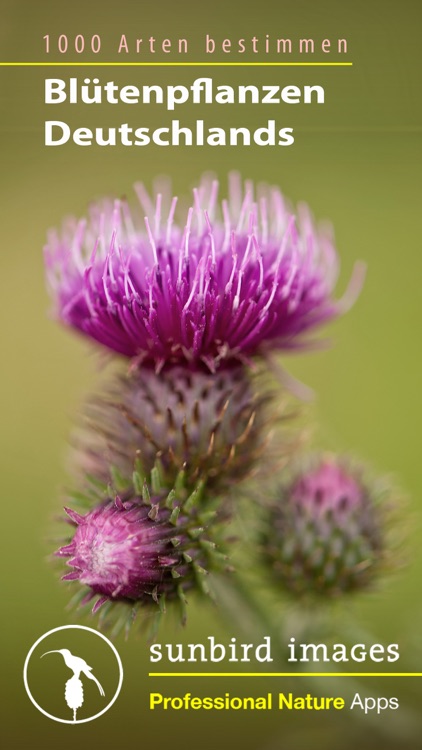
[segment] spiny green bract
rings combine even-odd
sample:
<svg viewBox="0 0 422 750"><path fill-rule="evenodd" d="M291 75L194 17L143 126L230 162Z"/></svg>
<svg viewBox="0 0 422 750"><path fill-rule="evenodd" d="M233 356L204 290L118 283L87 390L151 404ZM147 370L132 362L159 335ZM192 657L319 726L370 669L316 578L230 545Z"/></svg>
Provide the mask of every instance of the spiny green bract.
<svg viewBox="0 0 422 750"><path fill-rule="evenodd" d="M152 471L158 456L162 470L161 479L169 488L173 484L180 468L184 467L186 485L193 487L201 480L206 481L209 491L224 493L235 483L253 472L259 457L264 452L268 438L268 426L275 418L265 406L271 396L257 393L248 371L239 365L214 374L204 371L191 371L181 368L166 369L158 375L152 370L133 370L114 379L102 395L90 400L86 406L84 427L79 429L74 441L77 446L76 465L106 481L110 463L114 465L125 478L131 477L135 458L146 474Z"/></svg>

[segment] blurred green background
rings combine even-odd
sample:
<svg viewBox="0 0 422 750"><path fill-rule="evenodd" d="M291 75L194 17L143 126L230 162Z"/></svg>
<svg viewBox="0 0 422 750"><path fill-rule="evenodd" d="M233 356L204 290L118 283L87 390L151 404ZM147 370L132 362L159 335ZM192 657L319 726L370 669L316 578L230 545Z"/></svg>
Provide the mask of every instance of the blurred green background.
<svg viewBox="0 0 422 750"><path fill-rule="evenodd" d="M43 632L78 619L65 608L69 594L56 578L47 559L52 548L50 520L61 506L67 438L76 412L85 394L99 383L98 365L89 345L48 319L49 302L44 286L42 251L47 228L59 224L65 214L82 215L89 200L102 194L128 194L135 179L150 185L157 174L170 173L176 193L186 194L204 170L214 170L224 185L227 172L236 167L246 177L278 184L293 201L307 200L318 219L329 218L334 224L343 271L339 289L343 289L356 258L368 262L368 280L356 307L329 331L336 345L328 351L291 358L284 364L318 393L314 411L320 423L319 441L330 448L357 452L380 470L395 474L409 497L408 567L378 593L361 597L345 610L344 622L354 616L359 626L373 632L382 643L400 642L402 655L399 668L422 671L421 626L421 480L420 461L421 380L420 117L420 2L307 0L215 3L208 6L190 3L81 2L1 0L1 60L44 60L43 35L102 34L105 59L111 60L120 34L190 39L190 59L204 59L200 43L206 33L221 39L271 35L284 37L347 38L353 68L214 69L211 74L216 84L320 84L326 88L326 105L178 109L175 116L187 126L199 117L210 125L259 127L272 118L282 127L295 127L296 144L288 148L123 148L43 147L45 119L62 119L74 127L129 124L157 127L173 118L158 107L48 107L43 104L44 77L84 76L83 69L0 68L0 120L2 244L0 270L2 329L1 445L3 506L2 511L2 704L8 711L2 726L9 748L27 747L35 741L47 748L74 748L76 741L107 749L137 743L154 747L230 747L237 741L247 750L349 747L358 743L369 748L379 745L377 727L350 724L347 716L256 714L243 712L151 714L147 709L148 691L254 694L285 689L279 682L216 681L208 686L190 681L147 682L147 648L141 637L116 641L126 672L121 696L111 711L94 723L76 728L52 723L35 710L24 693L21 672L28 649ZM191 69L91 69L85 74L122 83L190 84L199 73ZM164 628L159 640L199 642L212 634L226 639L237 633L223 624L211 607L192 607L186 631ZM418 706L421 698L420 679L377 683L376 688ZM392 737L383 747L417 747L417 740ZM335 60L339 58L317 55L313 59ZM96 627L93 618L81 622Z"/></svg>

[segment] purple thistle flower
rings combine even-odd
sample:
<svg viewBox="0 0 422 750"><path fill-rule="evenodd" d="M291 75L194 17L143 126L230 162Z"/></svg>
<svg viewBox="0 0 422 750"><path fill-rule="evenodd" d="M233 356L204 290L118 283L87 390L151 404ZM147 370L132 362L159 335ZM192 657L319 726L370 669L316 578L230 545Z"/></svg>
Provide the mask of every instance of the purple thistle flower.
<svg viewBox="0 0 422 750"><path fill-rule="evenodd" d="M175 513L152 498L152 505L141 501L122 501L118 496L115 501L111 500L104 502L82 515L69 508L65 510L76 529L72 540L56 552L56 556L72 558L67 563L73 570L63 576L63 580L70 581L77 580L90 589L83 602L100 595L93 608L93 613L107 601L124 601L143 604L158 604L163 596L183 600L185 591L194 585L197 573L204 561L204 554L200 545L194 541L194 523L186 515Z"/></svg>
<svg viewBox="0 0 422 750"><path fill-rule="evenodd" d="M329 456L315 459L278 493L278 501L269 511L264 545L265 557L272 567L275 578L288 590L296 595L310 594L328 597L337 596L345 592L363 588L372 583L385 559L385 519L380 497L387 487L368 482L362 470L344 460Z"/></svg>
<svg viewBox="0 0 422 750"><path fill-rule="evenodd" d="M330 232L326 229L317 229L306 206L300 206L298 222L277 188L260 188L255 202L252 183L247 182L243 197L239 176L231 175L229 201L222 201L221 210L217 210L218 183L205 178L194 192L194 202L181 226L174 222L177 198L171 199L169 187L164 185L153 201L141 185L134 186L144 213L131 211L126 201L105 202L92 206L88 220L69 220L60 233L51 231L45 251L48 283L59 319L112 350L158 370L167 364L188 364L195 368L206 366L210 371L235 359L243 361L268 349L286 350L306 346L306 334L335 317L349 306L359 291L363 275L359 265L343 301L333 301L332 296L338 273L337 257Z"/></svg>

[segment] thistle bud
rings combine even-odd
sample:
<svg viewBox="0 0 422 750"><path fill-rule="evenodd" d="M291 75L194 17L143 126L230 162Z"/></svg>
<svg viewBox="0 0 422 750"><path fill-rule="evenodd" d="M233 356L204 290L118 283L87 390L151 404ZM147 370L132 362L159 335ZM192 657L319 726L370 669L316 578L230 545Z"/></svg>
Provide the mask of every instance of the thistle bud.
<svg viewBox="0 0 422 750"><path fill-rule="evenodd" d="M84 515L66 507L65 509L75 533L56 553L56 557L69 558L67 563L72 570L63 576L64 581L76 581L83 586L77 599L85 603L98 596L93 608L94 614L103 604L120 602L131 605L132 611L147 606L164 611L165 601L177 600L182 608L182 619L184 620L185 591L197 588L208 594L205 576L210 568L219 566L224 557L215 550L216 544L208 538L205 528L211 514L204 516L197 512L201 489L199 485L189 497L177 487L165 496L158 487L156 475L153 483L156 493L143 481L135 472L134 482L135 486L94 505ZM109 486L107 495L114 494ZM136 495L136 486L141 491Z"/></svg>
<svg viewBox="0 0 422 750"><path fill-rule="evenodd" d="M277 503L270 510L265 537L265 555L272 567L274 576L287 590L296 595L310 594L331 597L347 592L364 588L371 584L376 576L385 557L384 511L379 497L385 489L368 482L362 470L334 457L321 457L280 490Z"/></svg>

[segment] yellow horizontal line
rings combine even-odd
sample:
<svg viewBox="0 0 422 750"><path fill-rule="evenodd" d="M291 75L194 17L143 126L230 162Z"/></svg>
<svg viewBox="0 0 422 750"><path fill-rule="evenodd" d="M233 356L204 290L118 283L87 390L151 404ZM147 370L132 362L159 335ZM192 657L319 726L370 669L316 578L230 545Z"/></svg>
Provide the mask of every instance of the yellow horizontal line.
<svg viewBox="0 0 422 750"><path fill-rule="evenodd" d="M207 67L218 66L222 67L275 66L291 66L348 67L352 66L353 62L202 62L112 62L49 62L0 62L0 66L5 67L77 67L75 66L87 67L92 66L97 67L106 66L113 67L130 66L179 67L184 66Z"/></svg>
<svg viewBox="0 0 422 750"><path fill-rule="evenodd" d="M293 672L261 672L255 673L233 672L172 672L168 673L164 672L150 672L148 677L422 677L422 672L405 672L401 673L393 672L371 672L367 673L359 672L299 672L301 673Z"/></svg>

